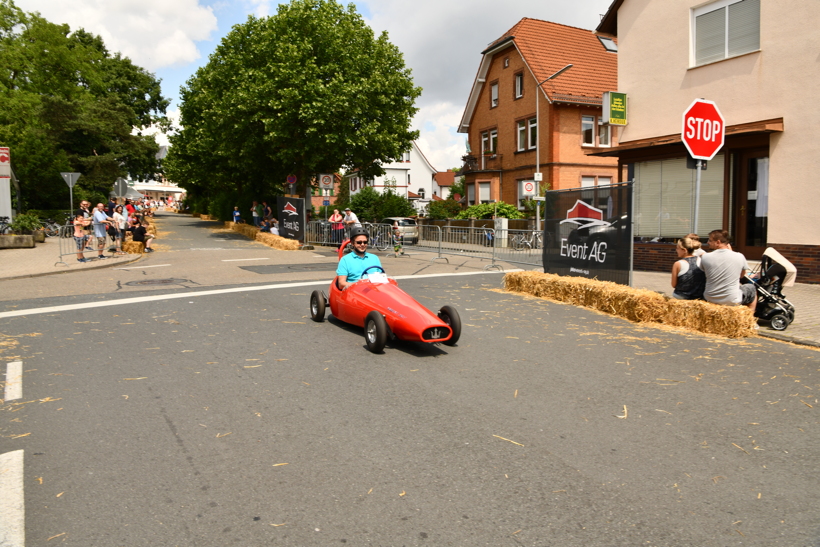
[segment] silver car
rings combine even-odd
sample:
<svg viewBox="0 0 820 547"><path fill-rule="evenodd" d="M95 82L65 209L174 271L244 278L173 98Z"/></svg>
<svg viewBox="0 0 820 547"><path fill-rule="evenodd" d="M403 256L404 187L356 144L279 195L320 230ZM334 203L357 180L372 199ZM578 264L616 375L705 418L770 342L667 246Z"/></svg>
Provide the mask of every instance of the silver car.
<svg viewBox="0 0 820 547"><path fill-rule="evenodd" d="M418 243L419 237L419 229L415 219L406 217L390 217L382 219L381 224L388 224L392 226L396 223L398 224L399 230L402 234L404 242L414 245Z"/></svg>

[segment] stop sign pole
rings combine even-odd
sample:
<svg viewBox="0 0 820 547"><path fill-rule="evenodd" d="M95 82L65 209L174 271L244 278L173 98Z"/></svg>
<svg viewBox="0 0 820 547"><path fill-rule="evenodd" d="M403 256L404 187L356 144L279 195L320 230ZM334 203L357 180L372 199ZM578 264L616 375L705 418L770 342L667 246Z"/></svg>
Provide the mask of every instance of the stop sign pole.
<svg viewBox="0 0 820 547"><path fill-rule="evenodd" d="M712 160L717 153L723 146L725 138L725 120L714 102L702 99L697 99L683 112L682 141L693 158L697 160L694 220L693 218L692 232L697 234L697 229L699 217L699 202L703 161Z"/></svg>

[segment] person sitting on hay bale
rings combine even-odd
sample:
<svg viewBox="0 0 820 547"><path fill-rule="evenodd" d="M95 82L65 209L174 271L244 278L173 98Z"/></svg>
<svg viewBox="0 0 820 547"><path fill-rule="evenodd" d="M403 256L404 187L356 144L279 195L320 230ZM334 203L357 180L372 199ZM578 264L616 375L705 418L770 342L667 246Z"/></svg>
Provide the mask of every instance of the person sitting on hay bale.
<svg viewBox="0 0 820 547"><path fill-rule="evenodd" d="M706 277L700 266L700 258L694 254L702 248L699 240L687 236L677 241L676 251L680 259L673 264L671 284L674 290L673 297L682 300L690 300L703 299Z"/></svg>
<svg viewBox="0 0 820 547"><path fill-rule="evenodd" d="M744 305L754 311L757 303L757 295L753 284L741 284L740 282L747 268L745 256L731 249L728 232L721 230L713 230L709 235L709 245L712 251L701 257L701 264L706 276L706 283L704 293L704 297L708 302L725 305Z"/></svg>
<svg viewBox="0 0 820 547"><path fill-rule="evenodd" d="M140 220L136 220L133 226L129 227L128 229L132 234L133 241L145 243L145 252L150 253L155 251L150 248L151 244L155 237L153 234L147 233L146 228L142 224Z"/></svg>

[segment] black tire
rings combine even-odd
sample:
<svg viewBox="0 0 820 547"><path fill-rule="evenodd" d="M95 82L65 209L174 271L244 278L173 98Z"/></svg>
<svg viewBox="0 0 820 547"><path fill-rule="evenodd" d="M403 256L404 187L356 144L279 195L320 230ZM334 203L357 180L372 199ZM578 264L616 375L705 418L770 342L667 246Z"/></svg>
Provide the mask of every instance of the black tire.
<svg viewBox="0 0 820 547"><path fill-rule="evenodd" d="M789 320L787 316L783 314L777 314L770 319L770 324L771 328L777 331L782 331L786 329L789 324Z"/></svg>
<svg viewBox="0 0 820 547"><path fill-rule="evenodd" d="M326 305L325 302L325 298L321 291L316 290L311 294L310 305L311 319L316 322L322 322L324 319Z"/></svg>
<svg viewBox="0 0 820 547"><path fill-rule="evenodd" d="M452 336L446 341L442 343L449 346L455 346L461 336L461 324L460 317L457 311L454 307L448 305L441 308L437 316L452 329Z"/></svg>
<svg viewBox="0 0 820 547"><path fill-rule="evenodd" d="M374 310L367 315L364 326L366 343L369 350L373 353L381 353L386 345L388 329L385 319L380 313Z"/></svg>

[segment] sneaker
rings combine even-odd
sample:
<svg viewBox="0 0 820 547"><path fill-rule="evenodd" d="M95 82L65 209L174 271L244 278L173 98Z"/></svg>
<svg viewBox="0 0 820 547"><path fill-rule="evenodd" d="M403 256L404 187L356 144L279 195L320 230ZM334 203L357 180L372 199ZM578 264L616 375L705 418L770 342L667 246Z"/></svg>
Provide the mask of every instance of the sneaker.
<svg viewBox="0 0 820 547"><path fill-rule="evenodd" d="M99 259L106 259L109 258L103 255L99 255L98 258Z"/></svg>
<svg viewBox="0 0 820 547"><path fill-rule="evenodd" d="M146 248L145 251L146 253L150 253L154 252L154 250L150 248Z"/></svg>
<svg viewBox="0 0 820 547"><path fill-rule="evenodd" d="M77 259L77 261L81 263L86 263L87 261L87 259L83 258Z"/></svg>

